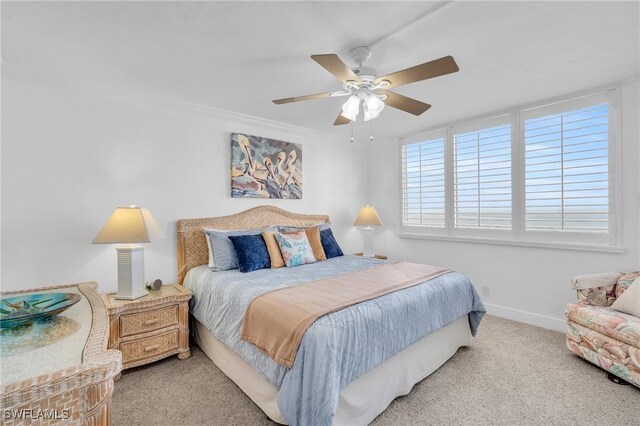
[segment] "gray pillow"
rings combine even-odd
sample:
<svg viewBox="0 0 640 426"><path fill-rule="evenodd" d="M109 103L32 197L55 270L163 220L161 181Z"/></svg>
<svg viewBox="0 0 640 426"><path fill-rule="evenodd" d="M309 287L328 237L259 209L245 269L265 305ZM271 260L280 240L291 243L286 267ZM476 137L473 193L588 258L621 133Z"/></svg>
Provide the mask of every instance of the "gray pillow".
<svg viewBox="0 0 640 426"><path fill-rule="evenodd" d="M316 225L306 226L307 227L285 226L279 226L278 225L277 230L281 232L294 232L302 229L311 228L317 226L319 227L319 231L322 231L330 228L331 224L326 222L324 223L320 223Z"/></svg>
<svg viewBox="0 0 640 426"><path fill-rule="evenodd" d="M273 228L262 228L239 230L219 230L203 228L209 242L209 249L212 261L210 266L213 271L221 271L235 269L239 268L236 252L231 241L228 237L233 236L249 235L258 234L265 230L276 230Z"/></svg>

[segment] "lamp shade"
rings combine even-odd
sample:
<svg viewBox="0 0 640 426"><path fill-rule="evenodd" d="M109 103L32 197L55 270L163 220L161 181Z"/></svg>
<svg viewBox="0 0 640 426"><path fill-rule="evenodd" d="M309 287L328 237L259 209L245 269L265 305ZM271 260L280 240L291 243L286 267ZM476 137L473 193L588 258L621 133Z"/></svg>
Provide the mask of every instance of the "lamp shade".
<svg viewBox="0 0 640 426"><path fill-rule="evenodd" d="M361 208L359 213L355 221L354 226L382 226L382 223L375 208L369 205L365 205L367 206Z"/></svg>
<svg viewBox="0 0 640 426"><path fill-rule="evenodd" d="M380 114L385 106L384 102L379 99L375 94L371 94L365 99L364 104L364 121L368 121L377 118Z"/></svg>
<svg viewBox="0 0 640 426"><path fill-rule="evenodd" d="M165 238L165 236L158 226L155 220L147 209L134 206L128 207L118 207L114 212L93 241L94 244L133 243L146 243Z"/></svg>
<svg viewBox="0 0 640 426"><path fill-rule="evenodd" d="M346 118L352 121L355 121L359 111L360 98L356 95L352 95L342 106L342 111L341 115Z"/></svg>

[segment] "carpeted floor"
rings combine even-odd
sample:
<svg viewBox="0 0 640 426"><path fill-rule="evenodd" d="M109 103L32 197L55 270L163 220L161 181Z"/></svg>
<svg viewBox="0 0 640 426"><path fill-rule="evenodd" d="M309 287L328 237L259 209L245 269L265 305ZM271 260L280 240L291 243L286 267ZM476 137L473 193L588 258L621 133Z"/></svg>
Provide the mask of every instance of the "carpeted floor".
<svg viewBox="0 0 640 426"><path fill-rule="evenodd" d="M564 334L486 315L473 347L460 349L445 365L414 387L410 394L398 398L374 421L375 425L640 425L640 388L617 385L609 381L602 370L573 355L564 347ZM258 407L196 347L190 360L180 361L174 357L147 366L125 371L115 386L112 409L113 425L274 425Z"/></svg>

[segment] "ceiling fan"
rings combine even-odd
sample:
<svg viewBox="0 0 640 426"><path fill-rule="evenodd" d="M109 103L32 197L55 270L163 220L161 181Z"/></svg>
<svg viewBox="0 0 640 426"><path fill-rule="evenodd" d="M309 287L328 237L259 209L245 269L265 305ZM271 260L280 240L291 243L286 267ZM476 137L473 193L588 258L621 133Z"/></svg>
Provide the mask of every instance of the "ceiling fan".
<svg viewBox="0 0 640 426"><path fill-rule="evenodd" d="M418 116L429 109L432 105L387 90L407 84L457 72L459 69L453 57L447 56L399 71L378 77L375 69L365 66L371 55L371 49L363 46L354 48L350 52L351 57L358 66L352 70L335 54L329 54L311 55L311 58L342 82L343 90L303 96L272 100L277 105L307 100L333 97L350 96L348 100L343 104L341 111L333 125L342 125L356 120L362 103L365 122L377 117L386 105Z"/></svg>

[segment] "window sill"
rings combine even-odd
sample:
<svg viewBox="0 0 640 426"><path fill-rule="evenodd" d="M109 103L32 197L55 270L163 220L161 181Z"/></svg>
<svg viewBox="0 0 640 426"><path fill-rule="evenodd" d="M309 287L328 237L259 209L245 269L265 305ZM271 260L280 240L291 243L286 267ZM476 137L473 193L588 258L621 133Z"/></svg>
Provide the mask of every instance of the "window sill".
<svg viewBox="0 0 640 426"><path fill-rule="evenodd" d="M598 244L571 243L557 242L547 242L514 240L508 240L478 237L454 236L437 235L416 233L399 232L399 238L420 239L465 243L484 244L525 247L540 248L549 248L567 250L592 252L615 253L624 253L626 249L622 246L614 246Z"/></svg>

